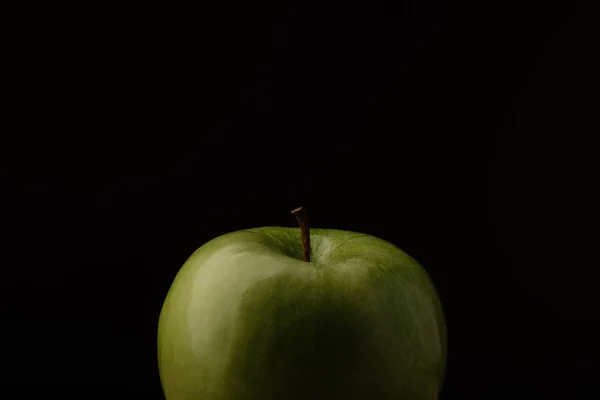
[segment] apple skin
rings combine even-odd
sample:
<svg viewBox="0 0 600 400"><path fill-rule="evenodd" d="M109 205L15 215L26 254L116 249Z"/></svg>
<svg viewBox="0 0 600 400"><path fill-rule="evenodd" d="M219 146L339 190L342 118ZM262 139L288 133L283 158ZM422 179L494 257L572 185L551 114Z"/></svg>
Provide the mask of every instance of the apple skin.
<svg viewBox="0 0 600 400"><path fill-rule="evenodd" d="M369 235L346 231L326 229L311 229L311 262L304 262L299 228L265 227L229 233L208 242L193 253L178 273L168 293L160 315L158 333L158 357L161 382L167 400L306 400L310 399L411 400L433 400L438 398L445 374L446 354L446 330L442 308L436 291L427 273L415 260L391 243Z"/></svg>

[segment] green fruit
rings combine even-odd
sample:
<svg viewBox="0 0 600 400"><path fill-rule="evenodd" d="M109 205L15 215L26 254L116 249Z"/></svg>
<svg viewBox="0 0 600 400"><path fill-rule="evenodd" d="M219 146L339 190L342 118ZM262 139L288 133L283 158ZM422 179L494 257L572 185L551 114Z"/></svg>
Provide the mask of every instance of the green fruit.
<svg viewBox="0 0 600 400"><path fill-rule="evenodd" d="M212 240L193 253L180 270L166 298L160 317L158 335L158 355L161 380L166 400L285 400L290 399L433 400L438 398L444 375L446 356L446 334L443 313L436 291L427 274L415 260L390 243L369 235L339 230L310 229L310 263L304 260L300 228L264 227L233 232Z"/></svg>

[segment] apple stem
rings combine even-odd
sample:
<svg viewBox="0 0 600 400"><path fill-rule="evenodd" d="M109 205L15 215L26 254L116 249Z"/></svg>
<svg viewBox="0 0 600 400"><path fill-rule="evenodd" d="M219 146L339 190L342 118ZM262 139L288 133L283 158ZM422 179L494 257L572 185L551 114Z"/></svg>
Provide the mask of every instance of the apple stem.
<svg viewBox="0 0 600 400"><path fill-rule="evenodd" d="M296 216L301 232L301 237L304 257L306 262L310 262L311 251L310 244L310 239L309 220L307 212L304 206L300 206L290 212Z"/></svg>

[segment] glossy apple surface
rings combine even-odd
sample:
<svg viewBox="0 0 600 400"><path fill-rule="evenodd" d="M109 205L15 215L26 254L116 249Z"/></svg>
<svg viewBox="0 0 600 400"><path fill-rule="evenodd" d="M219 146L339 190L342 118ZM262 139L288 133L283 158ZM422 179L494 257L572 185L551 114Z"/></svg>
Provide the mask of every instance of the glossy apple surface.
<svg viewBox="0 0 600 400"><path fill-rule="evenodd" d="M284 400L288 399L437 400L444 375L446 356L446 333L442 308L435 289L428 275L416 261L392 244L369 235L339 230L311 229L311 262L304 262L299 228L265 227L230 233L216 238L199 248L185 263L176 277L161 310L158 334L158 353L161 382L167 400Z"/></svg>

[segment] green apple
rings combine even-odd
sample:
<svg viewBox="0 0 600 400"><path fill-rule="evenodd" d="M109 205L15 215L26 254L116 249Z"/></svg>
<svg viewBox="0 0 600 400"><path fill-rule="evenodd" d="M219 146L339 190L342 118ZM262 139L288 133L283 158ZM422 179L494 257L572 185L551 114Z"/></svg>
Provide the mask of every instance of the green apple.
<svg viewBox="0 0 600 400"><path fill-rule="evenodd" d="M265 227L232 232L209 241L192 254L178 273L163 305L158 326L158 357L161 382L167 400L285 400L290 399L433 400L438 398L445 372L446 356L446 330L442 308L435 288L426 272L415 260L391 243L366 234L330 229L309 229L306 225L301 228Z"/></svg>

